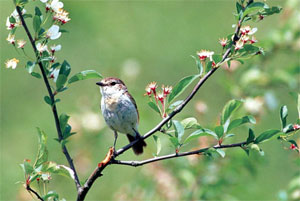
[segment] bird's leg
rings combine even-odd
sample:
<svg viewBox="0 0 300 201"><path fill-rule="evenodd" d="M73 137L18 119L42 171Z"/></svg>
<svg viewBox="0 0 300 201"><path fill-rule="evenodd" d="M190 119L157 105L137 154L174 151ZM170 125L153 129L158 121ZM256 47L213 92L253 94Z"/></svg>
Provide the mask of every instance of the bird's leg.
<svg viewBox="0 0 300 201"><path fill-rule="evenodd" d="M115 150L116 143L118 136L118 135L117 131L114 131L114 145L113 143L114 155L116 151Z"/></svg>
<svg viewBox="0 0 300 201"><path fill-rule="evenodd" d="M133 132L134 131L136 135L136 139L140 139L141 137L141 136L137 130L133 128Z"/></svg>

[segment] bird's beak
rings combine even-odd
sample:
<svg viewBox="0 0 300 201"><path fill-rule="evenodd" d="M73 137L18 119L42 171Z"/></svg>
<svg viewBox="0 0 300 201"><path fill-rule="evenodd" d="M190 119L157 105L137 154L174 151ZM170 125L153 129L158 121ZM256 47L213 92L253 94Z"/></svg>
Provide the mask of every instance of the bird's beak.
<svg viewBox="0 0 300 201"><path fill-rule="evenodd" d="M100 86L102 86L100 87L105 86L105 84L101 82L97 82L96 85Z"/></svg>

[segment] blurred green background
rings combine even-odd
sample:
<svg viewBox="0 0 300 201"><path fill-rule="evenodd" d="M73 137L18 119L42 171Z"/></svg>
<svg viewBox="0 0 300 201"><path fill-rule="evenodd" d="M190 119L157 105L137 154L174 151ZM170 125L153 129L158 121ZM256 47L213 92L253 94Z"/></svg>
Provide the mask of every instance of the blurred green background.
<svg viewBox="0 0 300 201"><path fill-rule="evenodd" d="M233 32L235 1L218 1L212 0L192 1L64 1L64 8L70 12L71 21L63 26L70 32L63 35L55 44L62 44L62 50L57 53L58 61L68 60L72 67L71 74L82 70L93 69L105 76L113 76L121 78L126 84L137 102L140 114L140 133L145 133L161 120L147 105L148 99L143 96L145 86L153 80L161 84L173 85L184 76L198 72L191 56L201 49L208 49L217 52L222 50L217 40ZM249 157L240 149L226 150L227 157L210 160L205 158L175 159L137 168L118 166L111 166L104 171L104 176L97 180L86 200L144 200L204 199L221 200L277 200L279 190L287 189L288 184L298 170L294 163L294 159L300 156L282 146L279 141L274 140L262 145L266 157L261 157L254 154ZM58 144L55 140L56 134L53 118L50 108L43 100L46 90L42 81L29 75L23 67L26 61L5 39L8 33L5 26L6 17L15 9L11 1L0 1L1 100L1 191L0 200L28 200L32 199L21 184L15 182L24 180L23 173L19 165L25 158L34 161L37 150L37 132L35 127L41 127L48 135L49 159L61 164L67 164ZM87 80L75 84L58 96L62 100L58 105L58 111L72 115L71 122L73 128L78 134L72 137L67 145L83 182L102 159L113 142L113 133L104 125L99 106L100 98L99 89L95 84L96 80ZM240 77L221 69L206 83L184 111L175 118L180 120L186 117L195 116L201 124L207 126L214 125L223 106L230 99L241 95L226 89L227 83L240 84ZM266 106L263 113L257 114L258 124L253 129L258 133L269 128L279 128L279 117L278 113L280 105L286 104L290 110L289 119L294 121L297 117L296 103L288 92L299 90L299 77L296 73L296 83L289 85L284 83L254 86L261 90L271 91L276 104L273 109ZM269 68L283 69L290 66L299 65L299 50L279 50L275 55L257 67L265 70ZM284 15L280 14L269 17L257 24L258 29L257 40L267 40L274 29L284 26ZM49 190L55 190L64 198L74 201L76 193L73 182L65 178L54 176L49 185ZM157 151L153 139L149 139L147 149L143 155L136 157L130 150L120 157L123 159L145 159L151 157ZM5 69L4 62L13 57L20 59L17 70ZM248 135L245 127L236 131L237 137L228 142L238 142ZM162 136L163 148L162 153L172 152L170 143ZM121 135L116 146L120 147L126 144L128 139ZM269 0L268 4L285 6L285 1ZM26 38L22 29L17 29L17 38ZM28 43L25 49L28 54L32 56L32 51ZM31 2L26 9L29 14L33 8ZM258 92L249 92L241 96L253 95ZM252 65L250 60L240 67ZM210 141L205 143L200 141L200 145L210 145ZM185 150L196 148L195 144ZM203 105L208 108L203 111ZM206 196L201 196L205 190ZM43 4L36 0L36 4Z"/></svg>

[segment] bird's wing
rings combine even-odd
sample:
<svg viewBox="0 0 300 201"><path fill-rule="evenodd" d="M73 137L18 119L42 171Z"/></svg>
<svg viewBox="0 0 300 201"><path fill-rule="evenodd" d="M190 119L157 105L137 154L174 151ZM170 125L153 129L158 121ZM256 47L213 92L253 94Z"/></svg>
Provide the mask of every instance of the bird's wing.
<svg viewBox="0 0 300 201"><path fill-rule="evenodd" d="M128 95L128 96L133 104L134 104L137 114L138 118L138 124L139 122L139 113L137 107L136 101L134 99L128 91L127 90L124 94Z"/></svg>

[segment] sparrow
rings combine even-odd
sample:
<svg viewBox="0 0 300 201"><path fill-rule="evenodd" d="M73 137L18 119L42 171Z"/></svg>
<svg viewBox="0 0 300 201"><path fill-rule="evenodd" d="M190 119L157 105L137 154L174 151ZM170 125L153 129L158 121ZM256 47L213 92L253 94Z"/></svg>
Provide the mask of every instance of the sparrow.
<svg viewBox="0 0 300 201"><path fill-rule="evenodd" d="M101 101L101 111L106 123L114 132L115 139L114 140L113 148L115 148L116 143L118 135L118 132L125 134L130 142L140 139L136 144L132 147L135 154L138 155L143 153L143 149L146 145L145 141L141 137L138 131L139 115L138 109L135 101L128 91L128 90L124 82L117 78L109 77L103 79L99 82L95 83L100 87L100 92L102 96Z"/></svg>

